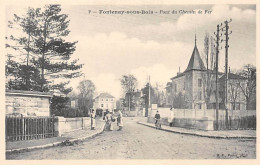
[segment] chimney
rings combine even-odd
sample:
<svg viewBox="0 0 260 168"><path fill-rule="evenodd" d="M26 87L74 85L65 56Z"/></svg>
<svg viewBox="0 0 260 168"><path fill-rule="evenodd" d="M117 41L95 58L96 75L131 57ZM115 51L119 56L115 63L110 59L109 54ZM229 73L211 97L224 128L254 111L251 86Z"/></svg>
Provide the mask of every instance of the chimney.
<svg viewBox="0 0 260 168"><path fill-rule="evenodd" d="M180 70L180 66L179 68L179 72L177 72L177 76L181 74Z"/></svg>

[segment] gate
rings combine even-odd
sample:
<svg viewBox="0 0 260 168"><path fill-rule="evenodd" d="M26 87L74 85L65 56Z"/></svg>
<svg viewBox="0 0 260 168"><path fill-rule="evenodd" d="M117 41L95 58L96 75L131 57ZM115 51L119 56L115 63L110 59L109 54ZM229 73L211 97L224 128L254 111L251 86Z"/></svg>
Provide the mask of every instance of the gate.
<svg viewBox="0 0 260 168"><path fill-rule="evenodd" d="M18 141L23 140L40 139L49 138L54 136L54 131L55 133L54 126L55 119L53 115L53 117L42 117L38 116L28 117L24 117L21 115L16 116L14 115L7 115L5 121L5 129L6 141Z"/></svg>

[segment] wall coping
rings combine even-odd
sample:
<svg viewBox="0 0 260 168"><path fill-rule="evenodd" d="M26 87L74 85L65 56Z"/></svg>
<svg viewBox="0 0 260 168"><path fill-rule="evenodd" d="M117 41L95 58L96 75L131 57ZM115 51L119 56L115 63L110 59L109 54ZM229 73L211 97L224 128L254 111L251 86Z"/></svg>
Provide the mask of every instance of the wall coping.
<svg viewBox="0 0 260 168"><path fill-rule="evenodd" d="M16 90L6 90L5 93L5 95L11 96L9 95L24 96L39 97L46 97L50 98L53 97L53 94L49 92L42 92L32 91Z"/></svg>

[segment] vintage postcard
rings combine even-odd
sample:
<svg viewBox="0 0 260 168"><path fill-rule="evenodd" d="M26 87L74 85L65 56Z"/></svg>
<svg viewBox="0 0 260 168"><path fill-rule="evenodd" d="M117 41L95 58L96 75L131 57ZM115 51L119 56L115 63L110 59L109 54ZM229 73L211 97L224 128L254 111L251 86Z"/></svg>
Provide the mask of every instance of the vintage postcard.
<svg viewBox="0 0 260 168"><path fill-rule="evenodd" d="M5 164L185 164L194 164L259 164L257 138L257 92L258 50L259 32L257 28L259 13L257 1L237 1L225 2L213 1L197 3L185 1L170 2L166 1L132 2L89 2L49 1L38 3L32 1L16 2L2 2L2 41L2 67L3 71L1 129L1 158Z"/></svg>

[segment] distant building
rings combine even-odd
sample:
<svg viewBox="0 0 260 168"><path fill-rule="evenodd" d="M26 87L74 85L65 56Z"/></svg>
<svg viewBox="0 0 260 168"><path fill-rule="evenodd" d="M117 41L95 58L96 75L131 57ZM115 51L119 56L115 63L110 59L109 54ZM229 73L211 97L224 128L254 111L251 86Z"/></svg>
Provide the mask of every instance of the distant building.
<svg viewBox="0 0 260 168"><path fill-rule="evenodd" d="M186 108L192 109L196 108L197 109L216 109L215 90L216 86L215 83L216 75L215 71L206 69L202 60L199 53L196 43L196 36L195 39L195 45L190 59L187 67L184 72L178 72L177 75L171 78L171 82L168 82L166 86L166 105L174 105L174 98L179 95L183 95L183 99L185 100L185 104ZM240 89L236 83L236 91L239 92L239 96L237 96L235 101L232 101L232 99L229 95L228 100L228 109L234 108L235 109L245 109L245 98L242 93L241 88ZM219 108L224 109L225 90L224 79L224 74L220 72L218 73L219 83ZM238 82L242 83L245 82L245 79L235 74L229 73L228 76L228 92L231 96L231 83ZM207 72L213 77L209 80L212 84L211 86L212 90L209 97L206 102L207 94L210 93L206 91L206 84ZM237 104L232 106L232 102L233 103Z"/></svg>
<svg viewBox="0 0 260 168"><path fill-rule="evenodd" d="M93 108L96 109L102 109L103 111L107 110L112 111L115 109L116 109L116 102L115 97L108 93L102 93L94 99L94 103Z"/></svg>

